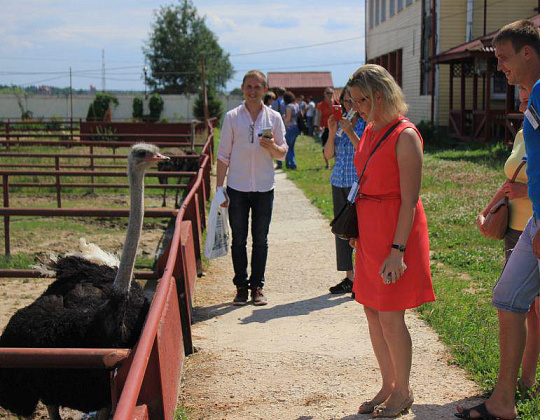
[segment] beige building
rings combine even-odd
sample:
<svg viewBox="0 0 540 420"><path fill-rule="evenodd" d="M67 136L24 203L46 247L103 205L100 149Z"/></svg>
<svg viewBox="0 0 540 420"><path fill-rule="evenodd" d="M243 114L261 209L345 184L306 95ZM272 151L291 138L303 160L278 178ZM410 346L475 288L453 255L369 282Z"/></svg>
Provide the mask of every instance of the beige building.
<svg viewBox="0 0 540 420"><path fill-rule="evenodd" d="M433 57L498 29L508 23L535 15L540 4L537 0L366 0L366 61L382 65L390 71L401 85L410 108L409 116L413 122L432 121L437 125L448 126L450 110L450 66L442 64L431 64ZM494 71L490 75L491 94L488 98L492 109L505 108L506 86L504 75ZM465 83L466 105L476 110L477 103L472 107L472 78L469 74ZM459 102L462 84L453 82L453 104ZM476 78L485 79L485 72L474 68L474 62L471 71L477 73ZM484 98L481 87L479 92L480 100ZM457 72L454 68L454 79Z"/></svg>

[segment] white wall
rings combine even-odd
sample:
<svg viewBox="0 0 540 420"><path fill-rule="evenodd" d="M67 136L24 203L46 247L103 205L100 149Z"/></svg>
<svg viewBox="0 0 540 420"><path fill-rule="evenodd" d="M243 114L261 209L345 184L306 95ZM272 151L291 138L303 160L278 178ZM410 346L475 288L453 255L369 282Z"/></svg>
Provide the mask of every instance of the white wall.
<svg viewBox="0 0 540 420"><path fill-rule="evenodd" d="M33 118L49 118L53 117L69 119L70 115L70 103L69 96L51 95L29 95L23 99L24 108L33 113ZM171 122L189 120L193 119L193 107L198 95L162 95L164 102L164 109L160 117L168 117ZM142 95L126 94L116 94L119 105L111 111L113 120L125 120L132 118L132 109L133 99L137 96L142 97ZM0 94L0 119L14 118L18 119L21 115L16 96L11 94ZM85 119L89 107L95 95L73 95L73 119ZM220 95L225 112L241 104L242 98L238 96ZM144 114L149 113L148 106L148 100L144 100Z"/></svg>

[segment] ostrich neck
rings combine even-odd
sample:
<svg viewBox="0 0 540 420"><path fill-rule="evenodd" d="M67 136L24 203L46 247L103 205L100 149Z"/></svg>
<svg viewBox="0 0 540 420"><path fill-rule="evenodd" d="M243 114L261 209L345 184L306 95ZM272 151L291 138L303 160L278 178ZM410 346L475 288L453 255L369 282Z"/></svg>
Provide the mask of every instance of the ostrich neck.
<svg viewBox="0 0 540 420"><path fill-rule="evenodd" d="M133 172L130 170L129 174L130 194L130 211L128 227L125 242L123 248L119 268L113 286L114 294L127 295L132 281L136 255L141 234L144 214L144 171Z"/></svg>

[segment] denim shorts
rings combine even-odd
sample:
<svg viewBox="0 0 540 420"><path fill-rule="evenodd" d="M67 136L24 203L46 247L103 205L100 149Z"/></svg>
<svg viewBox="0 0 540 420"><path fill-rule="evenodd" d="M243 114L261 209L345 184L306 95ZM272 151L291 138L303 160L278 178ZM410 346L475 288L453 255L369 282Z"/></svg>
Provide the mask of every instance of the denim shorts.
<svg viewBox="0 0 540 420"><path fill-rule="evenodd" d="M528 222L503 270L503 271L493 291L492 305L498 309L510 312L519 313L524 313L528 312L530 306L540 291L540 262L533 252L532 244L534 238L540 227L540 219L532 217Z"/></svg>

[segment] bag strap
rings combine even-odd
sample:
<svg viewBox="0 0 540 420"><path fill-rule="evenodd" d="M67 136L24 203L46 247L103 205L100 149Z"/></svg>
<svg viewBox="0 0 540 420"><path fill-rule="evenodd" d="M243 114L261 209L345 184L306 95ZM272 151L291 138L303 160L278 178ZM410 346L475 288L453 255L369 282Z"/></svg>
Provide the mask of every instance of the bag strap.
<svg viewBox="0 0 540 420"><path fill-rule="evenodd" d="M359 185L365 171L368 163L370 159L375 152L386 138L402 123L407 122L407 120L403 119L401 120L400 120L387 130L387 131L384 135L379 141L373 149L368 157L360 175L358 178L357 183Z"/></svg>
<svg viewBox="0 0 540 420"><path fill-rule="evenodd" d="M518 167L515 172L511 180L509 181L512 183L514 183L516 178L518 174L522 168L526 163L526 162L527 161L523 160Z"/></svg>

